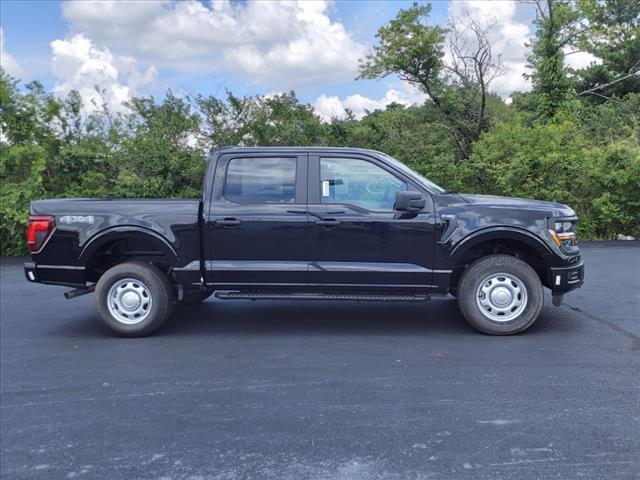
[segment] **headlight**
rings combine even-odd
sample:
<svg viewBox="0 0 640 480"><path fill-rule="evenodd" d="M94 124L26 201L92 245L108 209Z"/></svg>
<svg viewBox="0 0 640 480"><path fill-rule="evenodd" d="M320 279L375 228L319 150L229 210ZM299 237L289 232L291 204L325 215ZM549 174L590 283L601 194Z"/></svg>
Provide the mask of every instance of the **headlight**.
<svg viewBox="0 0 640 480"><path fill-rule="evenodd" d="M575 218L567 219L552 219L549 220L549 234L556 245L565 253L571 253L577 249L576 225L577 221Z"/></svg>

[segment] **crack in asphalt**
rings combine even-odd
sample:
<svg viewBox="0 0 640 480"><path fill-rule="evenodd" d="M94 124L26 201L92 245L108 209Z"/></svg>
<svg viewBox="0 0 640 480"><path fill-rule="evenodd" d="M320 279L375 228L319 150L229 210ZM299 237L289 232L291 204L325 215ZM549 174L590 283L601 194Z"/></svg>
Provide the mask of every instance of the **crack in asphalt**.
<svg viewBox="0 0 640 480"><path fill-rule="evenodd" d="M632 341L632 351L640 351L640 336L634 334L628 331L616 324L584 310L578 307L569 304L565 302L564 305L573 311L578 312L595 321L602 324L619 333L631 339Z"/></svg>

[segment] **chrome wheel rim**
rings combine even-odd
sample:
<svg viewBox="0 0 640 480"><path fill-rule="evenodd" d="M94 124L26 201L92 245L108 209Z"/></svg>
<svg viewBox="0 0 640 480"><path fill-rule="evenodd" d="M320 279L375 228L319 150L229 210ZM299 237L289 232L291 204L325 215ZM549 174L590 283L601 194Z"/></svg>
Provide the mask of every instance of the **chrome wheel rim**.
<svg viewBox="0 0 640 480"><path fill-rule="evenodd" d="M142 322L150 314L152 303L152 299L149 288L140 280L132 278L125 278L117 281L112 285L108 293L107 304L110 314L118 321L125 324L132 325Z"/></svg>
<svg viewBox="0 0 640 480"><path fill-rule="evenodd" d="M511 274L502 273L488 275L479 285L476 294L477 305L484 316L492 321L501 323L508 322L516 318L523 312L527 305L527 293L525 285L519 278Z"/></svg>

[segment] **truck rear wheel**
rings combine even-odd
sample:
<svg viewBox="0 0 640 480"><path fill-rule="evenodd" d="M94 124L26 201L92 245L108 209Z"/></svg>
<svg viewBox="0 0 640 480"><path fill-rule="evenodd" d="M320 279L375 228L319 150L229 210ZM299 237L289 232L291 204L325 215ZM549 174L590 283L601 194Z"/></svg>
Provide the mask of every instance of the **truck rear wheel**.
<svg viewBox="0 0 640 480"><path fill-rule="evenodd" d="M172 308L172 288L167 278L162 272L152 265L139 262L126 262L113 267L102 275L96 285L96 301L99 314L106 325L119 335L130 337L138 337L150 334L160 327L170 315Z"/></svg>
<svg viewBox="0 0 640 480"><path fill-rule="evenodd" d="M541 282L537 274L526 262L508 255L491 255L479 259L464 271L458 286L458 303L461 311L469 323L481 332L496 335L507 335L519 333L530 327L538 317L543 305L544 296Z"/></svg>

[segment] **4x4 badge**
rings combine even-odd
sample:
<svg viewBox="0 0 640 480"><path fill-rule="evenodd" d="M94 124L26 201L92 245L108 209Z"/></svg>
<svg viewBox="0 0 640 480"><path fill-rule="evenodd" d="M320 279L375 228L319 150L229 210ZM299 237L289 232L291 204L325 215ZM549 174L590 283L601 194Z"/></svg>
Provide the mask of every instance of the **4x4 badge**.
<svg viewBox="0 0 640 480"><path fill-rule="evenodd" d="M67 215L60 218L60 223L69 224L81 223L84 224L94 224L94 216L87 216Z"/></svg>

